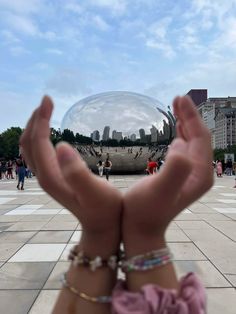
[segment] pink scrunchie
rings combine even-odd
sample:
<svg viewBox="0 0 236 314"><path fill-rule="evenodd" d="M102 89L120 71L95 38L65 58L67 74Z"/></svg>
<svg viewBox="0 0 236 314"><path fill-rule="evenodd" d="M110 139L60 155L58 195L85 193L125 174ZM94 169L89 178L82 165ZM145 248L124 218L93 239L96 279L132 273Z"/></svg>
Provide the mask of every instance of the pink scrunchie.
<svg viewBox="0 0 236 314"><path fill-rule="evenodd" d="M179 293L175 290L164 289L154 284L148 284L142 287L141 292L130 292L124 289L124 282L120 281L117 285L113 292L112 299L112 313L115 314L206 314L206 296L204 288L202 284L196 275L192 273L190 273L181 279Z"/></svg>

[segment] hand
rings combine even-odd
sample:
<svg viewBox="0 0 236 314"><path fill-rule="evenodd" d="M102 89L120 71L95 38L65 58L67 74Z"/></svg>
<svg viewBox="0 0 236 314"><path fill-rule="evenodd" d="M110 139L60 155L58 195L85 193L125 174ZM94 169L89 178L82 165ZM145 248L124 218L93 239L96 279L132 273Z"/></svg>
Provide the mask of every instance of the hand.
<svg viewBox="0 0 236 314"><path fill-rule="evenodd" d="M133 255L157 248L165 245L164 234L168 225L176 215L206 192L212 185L213 181L211 140L209 131L204 125L192 101L187 97L177 97L174 102L174 112L178 119L177 128L178 138L173 141L167 154L166 161L161 170L158 174L144 178L140 181L127 192L124 199L123 232L124 243L128 255Z"/></svg>
<svg viewBox="0 0 236 314"><path fill-rule="evenodd" d="M80 157L76 150L66 143L59 144L55 150L49 139L50 135L49 121L52 113L53 107L52 100L45 95L39 108L35 110L25 129L20 141L23 151L23 155L30 168L35 173L40 184L45 191L74 214L79 220L83 228L82 242L86 247L87 250L97 254L102 254L101 249L106 254L110 255L116 252L120 242L120 220L122 205L122 197L119 191L107 182L95 176L90 172L85 163Z"/></svg>

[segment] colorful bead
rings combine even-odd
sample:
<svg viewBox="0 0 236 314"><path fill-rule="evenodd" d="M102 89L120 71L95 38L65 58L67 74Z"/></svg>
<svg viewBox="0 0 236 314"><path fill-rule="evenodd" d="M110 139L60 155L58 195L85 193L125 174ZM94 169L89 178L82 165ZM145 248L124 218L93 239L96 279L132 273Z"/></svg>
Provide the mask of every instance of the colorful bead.
<svg viewBox="0 0 236 314"><path fill-rule="evenodd" d="M95 297L87 295L86 293L80 292L75 288L69 285L69 284L66 277L66 273L65 273L61 281L62 281L63 286L68 289L73 293L83 299L90 302L97 303L110 303L112 299L110 296L101 296Z"/></svg>

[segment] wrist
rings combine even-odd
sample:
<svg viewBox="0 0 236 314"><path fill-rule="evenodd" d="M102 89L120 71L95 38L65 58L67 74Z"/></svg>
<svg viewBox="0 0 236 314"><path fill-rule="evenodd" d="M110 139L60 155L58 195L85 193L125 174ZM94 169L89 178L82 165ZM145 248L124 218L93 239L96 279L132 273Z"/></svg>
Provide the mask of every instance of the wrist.
<svg viewBox="0 0 236 314"><path fill-rule="evenodd" d="M118 234L114 232L115 233L108 233L110 234L104 233L90 233L83 231L79 245L82 251L83 250L88 256L92 257L99 256L106 259L112 255L116 255L118 253L120 245L120 238Z"/></svg>
<svg viewBox="0 0 236 314"><path fill-rule="evenodd" d="M130 233L126 235L128 236L124 236L124 245L125 251L127 258L131 257L136 255L143 254L146 252L149 252L153 250L157 250L166 247L166 243L164 235L164 233L159 235L153 234L155 235L135 233L134 234Z"/></svg>

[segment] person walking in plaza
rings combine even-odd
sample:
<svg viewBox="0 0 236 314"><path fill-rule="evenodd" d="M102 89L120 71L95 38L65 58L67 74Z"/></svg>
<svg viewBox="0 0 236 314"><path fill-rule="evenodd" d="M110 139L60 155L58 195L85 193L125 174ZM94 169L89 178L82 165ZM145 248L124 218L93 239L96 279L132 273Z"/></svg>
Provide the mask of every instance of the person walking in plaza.
<svg viewBox="0 0 236 314"><path fill-rule="evenodd" d="M103 170L104 166L103 168L103 163L100 159L97 164L98 172L99 176L102 177L103 175Z"/></svg>
<svg viewBox="0 0 236 314"><path fill-rule="evenodd" d="M16 160L17 167L18 179L17 189L20 190L24 190L24 182L26 174L26 166L23 158L20 158Z"/></svg>
<svg viewBox="0 0 236 314"><path fill-rule="evenodd" d="M7 164L5 160L4 159L1 163L1 177L2 179L6 179L7 177L7 165L5 164Z"/></svg>
<svg viewBox="0 0 236 314"><path fill-rule="evenodd" d="M149 157L148 159L147 168L146 170L148 174L152 175L156 173L157 173L158 165L158 163L157 162L152 160L153 159Z"/></svg>
<svg viewBox="0 0 236 314"><path fill-rule="evenodd" d="M212 187L213 181L211 138L209 131L201 119L195 105L189 97L177 97L174 101L174 113L177 118L177 138L172 141L166 156L165 163L159 175L144 177L125 193L121 193L116 187L92 174L78 153L67 143L59 143L55 149L50 141L50 131L49 122L53 107L51 99L45 96L40 107L36 109L28 123L21 138L22 152L27 163L36 175L42 188L74 215L82 225L82 234L80 242L70 251L69 258L72 263L62 279L63 287L59 295L52 313L57 314L152 314L169 314L173 313L186 314L206 314L206 293L203 285L196 274L189 273L179 280L172 262L173 258L166 241L166 231L168 226L176 216L198 199ZM124 272L124 280L118 280L118 268ZM125 251L120 255L121 240ZM49 158L52 163L48 163Z"/></svg>
<svg viewBox="0 0 236 314"><path fill-rule="evenodd" d="M14 179L13 174L13 163L10 159L7 163L7 179Z"/></svg>
<svg viewBox="0 0 236 314"><path fill-rule="evenodd" d="M109 177L112 166L112 163L109 159L109 157L107 157L103 165L104 165L104 170L106 177L107 180L109 180Z"/></svg>
<svg viewBox="0 0 236 314"><path fill-rule="evenodd" d="M222 177L223 170L222 167L222 163L219 159L217 162L216 160L216 171L217 177Z"/></svg>
<svg viewBox="0 0 236 314"><path fill-rule="evenodd" d="M227 176L232 176L233 166L232 160L230 159L228 159L226 163L226 172Z"/></svg>

